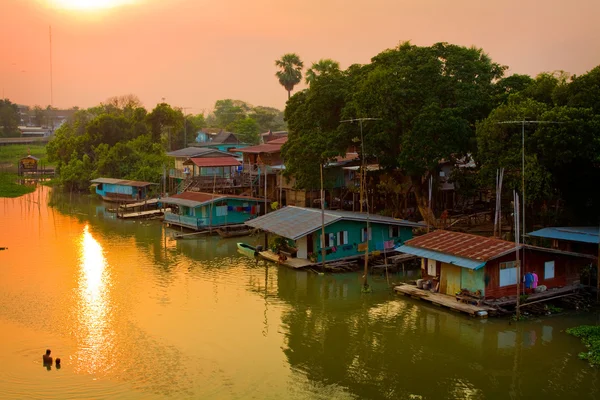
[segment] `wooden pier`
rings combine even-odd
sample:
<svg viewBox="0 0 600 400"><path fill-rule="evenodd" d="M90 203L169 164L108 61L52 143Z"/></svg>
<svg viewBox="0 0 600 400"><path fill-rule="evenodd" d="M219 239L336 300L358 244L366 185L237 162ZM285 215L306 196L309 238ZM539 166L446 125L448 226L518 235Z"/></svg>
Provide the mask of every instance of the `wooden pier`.
<svg viewBox="0 0 600 400"><path fill-rule="evenodd" d="M123 210L128 210L133 209L138 207L157 206L157 205L159 201L157 198L152 198L154 199L150 199L138 202L125 204L122 204L118 207Z"/></svg>
<svg viewBox="0 0 600 400"><path fill-rule="evenodd" d="M165 209L159 209L127 213L117 213L117 217L122 219L143 218L153 218L162 216L165 212L169 212L171 211L170 207Z"/></svg>
<svg viewBox="0 0 600 400"><path fill-rule="evenodd" d="M295 269L299 269L307 267L314 265L310 260L299 258L293 258L289 257L284 261L280 262L279 257L280 256L269 250L259 252L259 256L269 261Z"/></svg>
<svg viewBox="0 0 600 400"><path fill-rule="evenodd" d="M413 285L407 284L402 284L393 288L397 292L416 299L426 301L432 304L450 309L454 311L462 312L474 317L485 318L489 315L494 315L496 311L494 308L483 305L477 305L469 304L457 301L455 297L426 290L420 289Z"/></svg>

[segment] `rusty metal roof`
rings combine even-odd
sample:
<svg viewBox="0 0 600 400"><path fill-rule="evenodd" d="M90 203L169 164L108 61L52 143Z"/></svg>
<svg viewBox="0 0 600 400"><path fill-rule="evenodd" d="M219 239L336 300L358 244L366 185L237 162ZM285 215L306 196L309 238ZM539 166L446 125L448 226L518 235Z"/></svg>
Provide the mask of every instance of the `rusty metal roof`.
<svg viewBox="0 0 600 400"><path fill-rule="evenodd" d="M251 153L255 154L262 153L276 153L281 151L281 148L288 138L286 137L288 136L273 140L267 143L238 149L239 152L244 153Z"/></svg>
<svg viewBox="0 0 600 400"><path fill-rule="evenodd" d="M473 260L486 261L497 258L511 252L515 251L515 243L499 239L458 232L454 232L442 230L438 230L409 240L404 244L413 247L435 251L441 253L448 254Z"/></svg>
<svg viewBox="0 0 600 400"><path fill-rule="evenodd" d="M322 213L321 209L287 206L269 214L244 222L248 225L260 229L294 240L298 239L321 228L322 219ZM424 227L425 225L408 221L377 215L369 215L356 212L325 210L324 214L324 225L328 225L337 221L344 220L350 220L366 222L367 218L369 218L370 223L374 223L413 227Z"/></svg>

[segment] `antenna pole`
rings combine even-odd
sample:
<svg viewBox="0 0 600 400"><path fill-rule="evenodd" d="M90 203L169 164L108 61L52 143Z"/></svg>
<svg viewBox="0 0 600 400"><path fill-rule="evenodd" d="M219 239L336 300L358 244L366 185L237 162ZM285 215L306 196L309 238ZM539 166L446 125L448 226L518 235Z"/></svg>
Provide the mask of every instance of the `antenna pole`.
<svg viewBox="0 0 600 400"><path fill-rule="evenodd" d="M49 27L49 44L50 64L50 93L51 99L50 103L51 109L53 106L53 69L52 48L52 35L51 24Z"/></svg>

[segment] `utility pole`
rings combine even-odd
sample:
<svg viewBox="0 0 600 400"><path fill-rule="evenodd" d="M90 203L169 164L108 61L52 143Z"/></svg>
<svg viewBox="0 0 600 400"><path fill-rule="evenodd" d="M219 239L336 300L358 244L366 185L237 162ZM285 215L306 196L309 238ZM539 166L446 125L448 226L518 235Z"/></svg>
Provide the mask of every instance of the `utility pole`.
<svg viewBox="0 0 600 400"><path fill-rule="evenodd" d="M353 118L355 119L342 120L341 123L353 123L358 121L360 125L361 145L361 170L364 174L364 180L361 172L361 192L364 183L365 186L366 208L367 215L366 216L366 246L364 264L363 291L369 291L368 278L368 266L369 244L370 232L369 209L368 193L366 190L366 170L363 131L363 121L368 121L381 120L381 118ZM361 213L362 211L362 198L361 200Z"/></svg>
<svg viewBox="0 0 600 400"><path fill-rule="evenodd" d="M53 106L53 69L52 48L52 35L51 24L49 27L49 44L50 64L50 93L51 99L50 103L51 109Z"/></svg>
<svg viewBox="0 0 600 400"><path fill-rule="evenodd" d="M180 107L182 111L183 116L184 132L184 148L187 148L187 125L186 110L192 108L190 107Z"/></svg>
<svg viewBox="0 0 600 400"><path fill-rule="evenodd" d="M525 210L526 203L525 198L525 125L544 124L559 124L562 122L552 121L529 121L524 119L520 121L502 121L497 124L520 124L522 128L521 132L522 136L521 140L522 148L522 187L521 191L522 203L522 242L524 243L526 233Z"/></svg>

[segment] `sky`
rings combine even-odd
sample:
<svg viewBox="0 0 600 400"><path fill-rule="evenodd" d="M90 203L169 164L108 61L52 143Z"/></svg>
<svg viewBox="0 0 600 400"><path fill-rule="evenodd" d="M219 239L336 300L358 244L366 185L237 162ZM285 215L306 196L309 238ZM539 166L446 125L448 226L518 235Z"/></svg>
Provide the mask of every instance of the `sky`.
<svg viewBox="0 0 600 400"><path fill-rule="evenodd" d="M209 112L217 99L234 98L256 105L284 108L288 94L276 79L274 61L289 52L298 53L306 67L322 58L336 59L344 69L354 63L365 64L375 55L404 41L423 46L444 42L481 48L496 62L510 67L507 72L532 75L559 70L580 75L600 64L600 0L505 0L500 2L485 0L312 0L291 1L271 0L0 0L0 87L4 97L19 104L81 108L94 106L114 95L136 94L148 110L163 101L194 114ZM50 71L49 26L52 31L52 75Z"/></svg>

